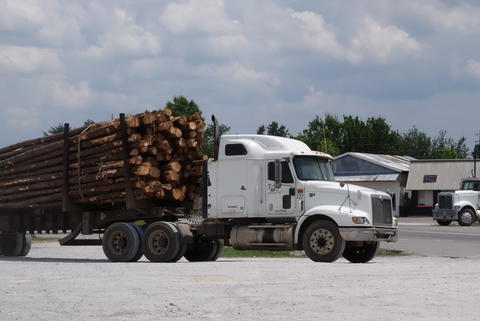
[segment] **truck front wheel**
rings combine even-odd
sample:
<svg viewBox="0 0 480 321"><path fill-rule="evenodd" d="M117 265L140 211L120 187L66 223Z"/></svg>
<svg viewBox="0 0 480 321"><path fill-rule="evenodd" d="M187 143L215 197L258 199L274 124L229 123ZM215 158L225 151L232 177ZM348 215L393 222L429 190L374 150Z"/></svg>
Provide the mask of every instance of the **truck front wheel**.
<svg viewBox="0 0 480 321"><path fill-rule="evenodd" d="M218 240L210 241L206 240L202 240L194 243L190 245L184 256L188 261L193 262L212 261L216 261L223 252L223 243Z"/></svg>
<svg viewBox="0 0 480 321"><path fill-rule="evenodd" d="M475 219L475 214L472 209L467 208L465 208L461 210L458 215L458 221L459 225L464 226L470 226L474 223Z"/></svg>
<svg viewBox="0 0 480 321"><path fill-rule="evenodd" d="M379 247L379 242L362 242L359 244L355 242L347 242L345 250L344 249L343 257L352 263L365 263L373 259L376 255L378 251Z"/></svg>
<svg viewBox="0 0 480 321"><path fill-rule="evenodd" d="M333 222L320 220L312 223L304 232L302 241L304 250L307 256L312 260L316 262L334 262L341 256L345 248L345 241L342 239L337 227Z"/></svg>
<svg viewBox="0 0 480 321"><path fill-rule="evenodd" d="M451 224L452 220L440 219L436 221L438 222L437 223L441 226L447 226Z"/></svg>

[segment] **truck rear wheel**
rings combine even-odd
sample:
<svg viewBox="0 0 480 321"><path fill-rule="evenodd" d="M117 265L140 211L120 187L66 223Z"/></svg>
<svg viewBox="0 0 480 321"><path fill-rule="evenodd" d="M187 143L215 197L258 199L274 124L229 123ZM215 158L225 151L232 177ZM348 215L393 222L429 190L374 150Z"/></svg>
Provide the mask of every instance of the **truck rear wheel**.
<svg viewBox="0 0 480 321"><path fill-rule="evenodd" d="M343 253L343 257L352 263L364 263L368 262L373 259L376 255L378 251L379 247L379 242L363 242L360 246L354 242L347 242L346 247Z"/></svg>
<svg viewBox="0 0 480 321"><path fill-rule="evenodd" d="M167 222L157 222L148 226L145 232L145 237L143 243L143 247L144 255L152 262L171 262L178 256L181 249L181 239L179 231L174 224L170 224Z"/></svg>
<svg viewBox="0 0 480 321"><path fill-rule="evenodd" d="M19 255L20 256L27 256L31 248L32 242L32 235L30 234L24 234L23 237L23 242L22 249Z"/></svg>
<svg viewBox="0 0 480 321"><path fill-rule="evenodd" d="M108 259L113 262L130 262L138 253L139 247L141 246L140 237L135 227L131 224L122 222L111 224L105 231L102 243L104 252Z"/></svg>
<svg viewBox="0 0 480 321"><path fill-rule="evenodd" d="M474 223L476 216L475 218L475 213L470 209L469 208L465 208L460 211L458 215L458 221L459 225L464 226L470 226Z"/></svg>
<svg viewBox="0 0 480 321"><path fill-rule="evenodd" d="M26 243L26 237L24 233L16 232L11 232L9 233L5 233L2 238L2 251L4 256L13 257L22 256L25 251L27 254L30 248ZM30 239L30 247L31 245L31 237Z"/></svg>
<svg viewBox="0 0 480 321"><path fill-rule="evenodd" d="M218 240L208 241L210 240L202 240L193 243L188 249L186 253L185 252L185 257L188 261L193 262L216 261L223 251L223 244Z"/></svg>
<svg viewBox="0 0 480 321"><path fill-rule="evenodd" d="M144 237L144 233L143 229L139 226L132 223L131 225L133 226L137 233L140 239L140 245L136 254L135 255L129 262L137 262L143 255L143 249L142 245Z"/></svg>
<svg viewBox="0 0 480 321"><path fill-rule="evenodd" d="M312 223L304 232L302 241L304 250L307 256L312 260L316 262L334 262L341 256L345 248L345 241L342 239L337 227L335 224L329 221L320 220Z"/></svg>

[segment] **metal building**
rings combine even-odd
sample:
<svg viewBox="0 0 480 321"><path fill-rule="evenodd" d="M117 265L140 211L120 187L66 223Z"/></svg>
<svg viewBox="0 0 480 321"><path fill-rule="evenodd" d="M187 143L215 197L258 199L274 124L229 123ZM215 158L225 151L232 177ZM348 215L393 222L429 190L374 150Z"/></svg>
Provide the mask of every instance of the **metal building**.
<svg viewBox="0 0 480 321"><path fill-rule="evenodd" d="M460 188L461 179L472 177L474 169L474 160L457 159L453 160L435 159L433 160L416 160L411 162L410 169L406 189L410 198L410 202L411 212L415 214L432 214L433 207L437 201L438 193L445 191L453 191Z"/></svg>
<svg viewBox="0 0 480 321"><path fill-rule="evenodd" d="M404 215L407 210L405 207L405 189L409 172L410 163L414 158L406 156L372 154L364 153L350 152L337 156L332 162L333 169L336 180L350 183L389 193L392 197L394 209L394 216Z"/></svg>

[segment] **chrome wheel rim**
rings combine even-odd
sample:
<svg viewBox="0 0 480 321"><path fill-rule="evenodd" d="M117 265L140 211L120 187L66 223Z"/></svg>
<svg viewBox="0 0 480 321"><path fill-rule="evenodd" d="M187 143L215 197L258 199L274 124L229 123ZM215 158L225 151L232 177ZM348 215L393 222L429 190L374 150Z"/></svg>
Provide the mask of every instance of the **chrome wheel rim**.
<svg viewBox="0 0 480 321"><path fill-rule="evenodd" d="M471 212L470 211L466 211L461 214L462 220L464 223L468 224L472 224L473 222L473 216Z"/></svg>
<svg viewBox="0 0 480 321"><path fill-rule="evenodd" d="M321 255L325 255L329 253L333 250L335 243L334 237L332 233L327 229L320 229L316 230L311 234L309 242L310 244L310 248L317 254Z"/></svg>

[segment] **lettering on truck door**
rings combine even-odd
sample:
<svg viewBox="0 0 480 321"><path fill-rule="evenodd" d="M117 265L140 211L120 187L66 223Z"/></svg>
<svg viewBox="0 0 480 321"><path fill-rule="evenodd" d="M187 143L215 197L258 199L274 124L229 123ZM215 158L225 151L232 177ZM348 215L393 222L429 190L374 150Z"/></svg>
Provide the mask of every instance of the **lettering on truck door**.
<svg viewBox="0 0 480 321"><path fill-rule="evenodd" d="M266 188L266 213L270 216L289 216L295 213L296 209L295 190L296 187L290 167L289 162L285 161L281 161L282 171L282 181L281 186L277 188L275 185L275 161L268 161L266 164L267 171Z"/></svg>

